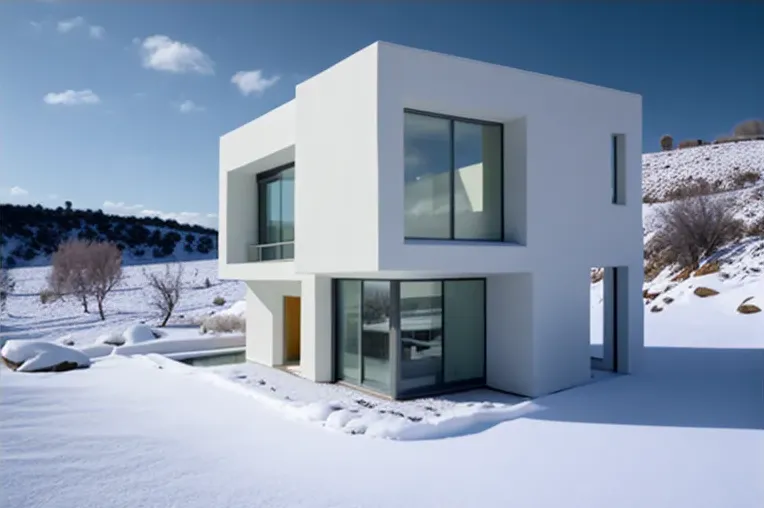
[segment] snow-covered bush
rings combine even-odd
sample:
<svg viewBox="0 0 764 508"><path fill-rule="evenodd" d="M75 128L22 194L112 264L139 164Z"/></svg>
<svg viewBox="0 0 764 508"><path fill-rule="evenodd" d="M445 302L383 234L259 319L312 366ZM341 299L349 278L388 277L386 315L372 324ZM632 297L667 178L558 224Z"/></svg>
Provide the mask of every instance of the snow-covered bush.
<svg viewBox="0 0 764 508"><path fill-rule="evenodd" d="M201 333L214 332L220 333L235 332L245 332L246 322L245 316L225 313L219 313L208 317L203 320L200 329Z"/></svg>
<svg viewBox="0 0 764 508"><path fill-rule="evenodd" d="M75 349L54 343L26 340L11 340L6 342L0 351L0 356L5 364L13 370L21 372L60 372L89 366L91 362L88 356Z"/></svg>

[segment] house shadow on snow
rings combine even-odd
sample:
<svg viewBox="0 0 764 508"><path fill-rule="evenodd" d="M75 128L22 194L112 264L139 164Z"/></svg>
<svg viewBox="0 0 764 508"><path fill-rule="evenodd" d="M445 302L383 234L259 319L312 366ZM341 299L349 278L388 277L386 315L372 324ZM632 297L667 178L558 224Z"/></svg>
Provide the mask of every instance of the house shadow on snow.
<svg viewBox="0 0 764 508"><path fill-rule="evenodd" d="M544 409L529 414L526 418L540 420L588 423L730 429L764 429L764 349L728 349L647 347L645 351L644 366L638 374L617 376L534 400Z"/></svg>

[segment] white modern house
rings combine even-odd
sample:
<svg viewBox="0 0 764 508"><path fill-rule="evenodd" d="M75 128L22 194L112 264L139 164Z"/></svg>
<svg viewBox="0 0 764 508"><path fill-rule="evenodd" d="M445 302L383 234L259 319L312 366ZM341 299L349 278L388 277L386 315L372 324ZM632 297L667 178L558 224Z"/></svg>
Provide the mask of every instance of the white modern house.
<svg viewBox="0 0 764 508"><path fill-rule="evenodd" d="M220 138L220 277L247 282L247 360L271 366L294 365L302 376L318 382L343 382L401 399L480 386L536 397L589 381L592 367L626 373L637 370L643 343L641 172L641 99L640 95L378 41L296 86L295 99ZM604 355L592 361L589 345L590 268L605 267Z"/></svg>

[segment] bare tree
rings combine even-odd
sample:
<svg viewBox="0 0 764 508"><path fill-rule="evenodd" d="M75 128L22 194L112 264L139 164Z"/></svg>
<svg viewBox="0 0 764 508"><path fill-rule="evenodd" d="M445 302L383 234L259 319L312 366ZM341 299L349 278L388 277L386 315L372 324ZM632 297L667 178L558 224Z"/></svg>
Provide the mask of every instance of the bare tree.
<svg viewBox="0 0 764 508"><path fill-rule="evenodd" d="M760 120L752 119L740 123L736 125L733 132L736 137L746 138L747 137L755 137L764 135L764 121Z"/></svg>
<svg viewBox="0 0 764 508"><path fill-rule="evenodd" d="M84 313L89 313L88 302L90 290L86 267L88 252L88 243L80 240L69 240L59 245L57 250L52 257L52 268L48 278L48 283L51 290L57 297L74 296L81 302Z"/></svg>
<svg viewBox="0 0 764 508"><path fill-rule="evenodd" d="M48 279L51 290L58 296L74 296L82 303L84 313L89 313L88 298L92 297L96 299L100 319L105 320L103 304L107 296L122 280L121 252L114 244L105 242L90 242L79 240L70 240L60 245L52 258L52 269Z"/></svg>
<svg viewBox="0 0 764 508"><path fill-rule="evenodd" d="M721 247L739 237L744 229L742 223L734 217L734 212L726 199L699 196L673 202L667 207L659 211L657 217L661 226L645 250L661 254L668 263L677 263L684 267L697 268L701 259L714 253Z"/></svg>
<svg viewBox="0 0 764 508"><path fill-rule="evenodd" d="M660 143L662 151L668 151L673 149L674 142L672 136L668 135L663 135L660 139Z"/></svg>
<svg viewBox="0 0 764 508"><path fill-rule="evenodd" d="M123 279L121 251L115 244L105 242L89 243L87 249L87 279L90 292L96 300L101 320L105 320L103 308L103 303L107 296Z"/></svg>
<svg viewBox="0 0 764 508"><path fill-rule="evenodd" d="M165 327L180 298L184 284L184 272L182 263L177 263L177 269L173 271L170 264L165 265L164 273L149 272L144 269L144 275L147 279L148 285L152 291L151 302L152 306L161 312L162 320L160 327Z"/></svg>
<svg viewBox="0 0 764 508"><path fill-rule="evenodd" d="M15 286L15 281L10 273L6 267L0 267L0 311L5 311L7 303L7 298L9 294L13 293Z"/></svg>

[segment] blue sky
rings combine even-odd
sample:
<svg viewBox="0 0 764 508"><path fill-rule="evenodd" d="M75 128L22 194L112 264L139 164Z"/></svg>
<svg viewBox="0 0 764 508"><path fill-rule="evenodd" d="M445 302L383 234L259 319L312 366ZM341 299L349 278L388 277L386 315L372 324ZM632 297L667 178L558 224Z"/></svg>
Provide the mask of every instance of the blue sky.
<svg viewBox="0 0 764 508"><path fill-rule="evenodd" d="M62 0L0 2L0 202L59 204L68 199L78 207L125 213L149 213L215 225L217 208L218 136L293 98L295 84L379 39L627 90L644 95L644 151L655 151L660 135L668 132L676 138L713 138L726 133L740 120L764 117L764 2L582 2L479 1L459 2L330 2L202 1L73 2Z"/></svg>

